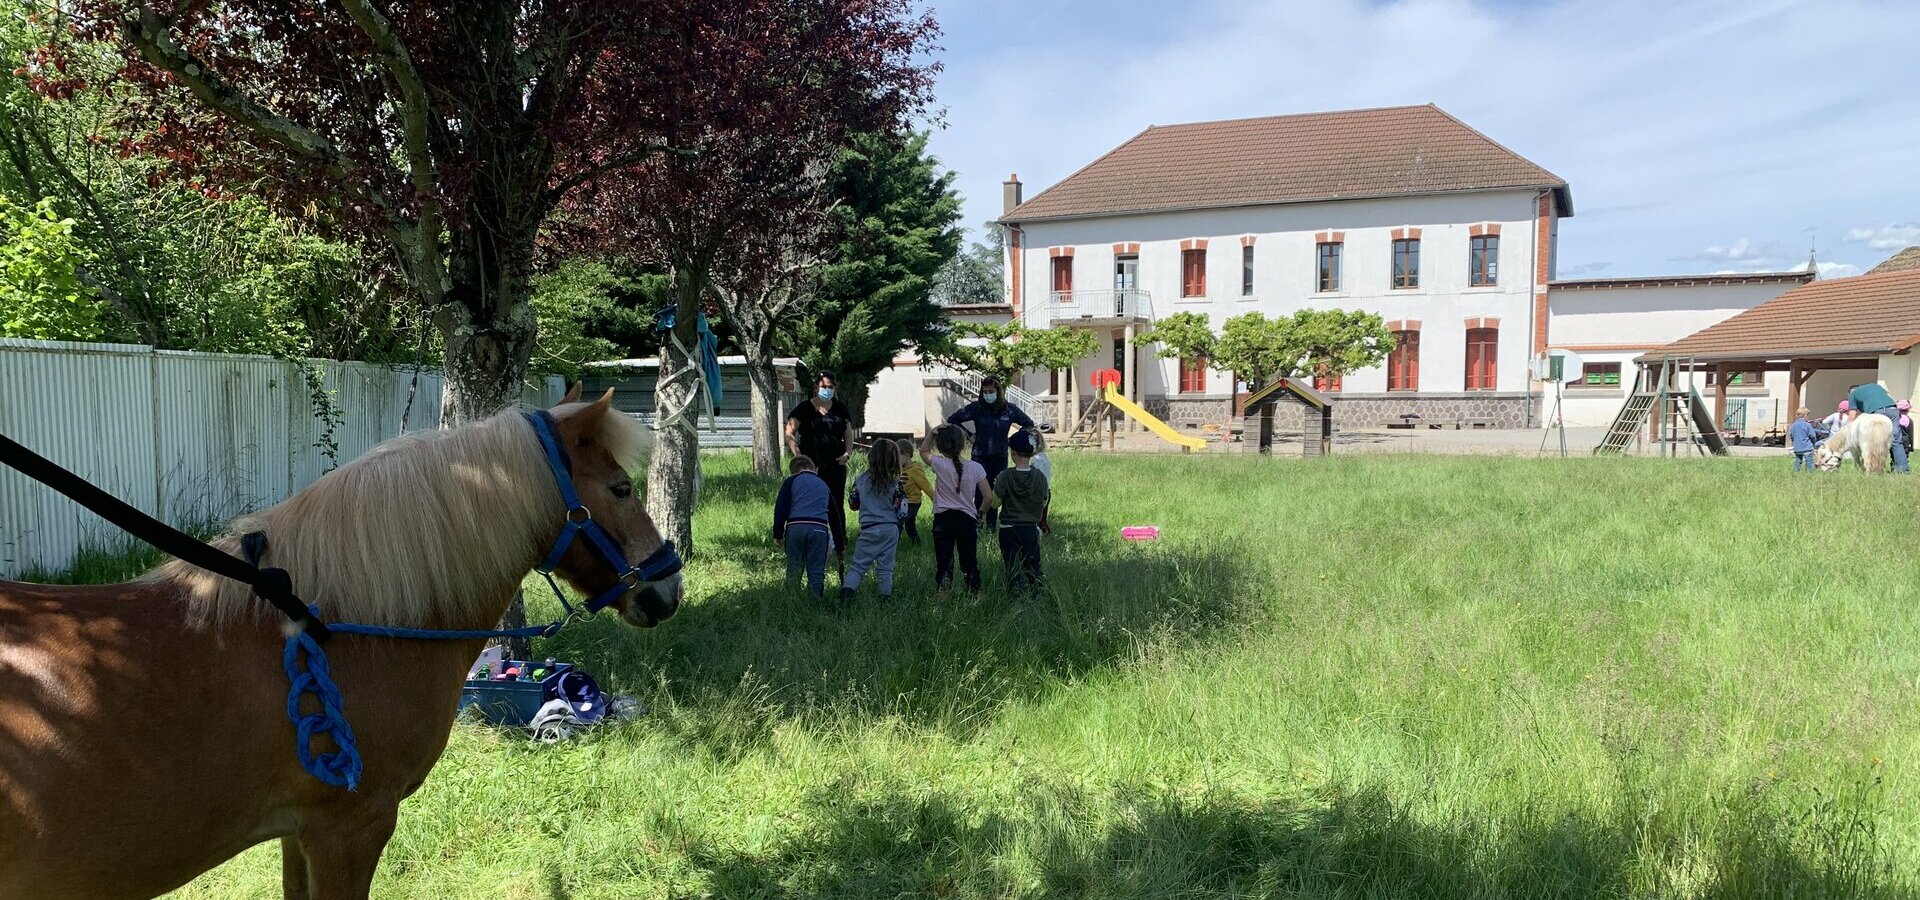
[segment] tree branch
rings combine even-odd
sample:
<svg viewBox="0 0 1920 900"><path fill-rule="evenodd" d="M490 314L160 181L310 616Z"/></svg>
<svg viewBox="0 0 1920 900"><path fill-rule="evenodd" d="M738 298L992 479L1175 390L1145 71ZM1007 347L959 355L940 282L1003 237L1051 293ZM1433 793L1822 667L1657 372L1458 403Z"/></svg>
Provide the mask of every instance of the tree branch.
<svg viewBox="0 0 1920 900"><path fill-rule="evenodd" d="M398 106L402 120L403 144L409 172L409 179L420 205L420 215L413 234L414 251L421 274L437 270L440 257L441 210L437 169L432 146L431 102L427 89L406 48L392 28L390 21L366 0L342 0L349 14L374 45L376 54L400 91Z"/></svg>
<svg viewBox="0 0 1920 900"><path fill-rule="evenodd" d="M342 155L336 146L317 133L264 107L210 71L208 67L174 44L168 35L167 23L149 7L141 3L134 13L122 21L122 33L147 62L170 73L205 103L267 140L299 156L327 167L331 174L343 174Z"/></svg>
<svg viewBox="0 0 1920 900"><path fill-rule="evenodd" d="M561 180L547 190L543 196L543 202L549 207L557 203L568 192L603 174L637 165L655 155L664 153L690 157L697 155L698 151L690 148L677 148L669 145L649 143L634 151L615 156Z"/></svg>

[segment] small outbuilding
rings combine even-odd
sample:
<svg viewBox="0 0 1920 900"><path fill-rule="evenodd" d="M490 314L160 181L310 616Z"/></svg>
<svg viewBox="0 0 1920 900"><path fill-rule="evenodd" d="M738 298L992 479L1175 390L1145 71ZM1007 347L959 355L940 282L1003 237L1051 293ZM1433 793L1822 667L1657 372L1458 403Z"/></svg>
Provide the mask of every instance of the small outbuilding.
<svg viewBox="0 0 1920 900"><path fill-rule="evenodd" d="M704 448L744 448L752 445L751 390L744 356L719 356L722 391L712 415L699 415L700 444ZM660 361L655 357L594 362L583 365L583 395L591 397L610 388L615 388L614 408L652 426L655 422L654 392ZM776 358L773 362L777 382L779 415L784 419L785 413L803 400L801 363L795 358Z"/></svg>
<svg viewBox="0 0 1920 900"><path fill-rule="evenodd" d="M1271 454L1279 406L1283 404L1299 404L1302 450L1303 458L1331 455L1333 438L1333 411L1331 399L1311 387L1309 383L1290 377L1283 377L1251 392L1244 403L1244 414L1249 422L1257 417L1257 447L1260 454Z"/></svg>

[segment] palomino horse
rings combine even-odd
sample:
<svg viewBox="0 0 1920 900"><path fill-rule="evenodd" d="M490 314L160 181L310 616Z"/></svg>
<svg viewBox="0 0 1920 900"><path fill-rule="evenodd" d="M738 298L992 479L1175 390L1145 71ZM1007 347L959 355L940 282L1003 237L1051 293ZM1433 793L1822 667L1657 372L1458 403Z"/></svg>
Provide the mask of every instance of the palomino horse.
<svg viewBox="0 0 1920 900"><path fill-rule="evenodd" d="M1831 470L1838 467L1842 458L1850 453L1866 472L1875 474L1888 472L1894 424L1888 417L1875 413L1862 413L1840 427L1815 449L1815 462L1823 470Z"/></svg>
<svg viewBox="0 0 1920 900"><path fill-rule="evenodd" d="M403 800L420 787L446 745L467 668L482 649L482 640L407 640L342 633L326 645L365 767L354 792L316 780L298 764L281 660L287 622L246 586L173 561L126 585L66 587L0 582L0 898L149 898L171 890L257 842L281 840L285 897L324 900L364 899ZM492 629L527 572L540 563L569 518L540 440L524 414L510 412L459 428L393 438L279 504L235 523L234 534L262 531L271 539L261 564L286 569L299 595L329 620L441 629ZM612 392L590 404L578 403L576 390L551 413L581 503L632 560L645 557L664 543L628 478L652 447L645 426L610 410ZM646 628L674 614L683 594L679 573L619 591L620 575L576 540L557 572L587 595L609 594L623 621ZM215 543L231 553L240 541L228 536Z"/></svg>

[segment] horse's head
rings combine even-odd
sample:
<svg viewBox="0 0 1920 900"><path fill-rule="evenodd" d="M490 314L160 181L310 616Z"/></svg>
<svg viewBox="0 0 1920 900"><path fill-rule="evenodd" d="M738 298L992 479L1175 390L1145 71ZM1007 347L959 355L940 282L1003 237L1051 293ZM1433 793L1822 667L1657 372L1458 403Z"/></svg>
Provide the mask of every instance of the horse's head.
<svg viewBox="0 0 1920 900"><path fill-rule="evenodd" d="M587 514L616 542L630 565L646 559L662 548L665 540L648 513L630 473L643 472L651 450L652 437L643 424L612 409L612 389L592 403L580 403L577 383L551 412L579 499L587 513L573 515L577 523ZM680 572L647 581L635 573L621 572L595 548L592 540L576 538L566 550L554 572L589 597L599 597L623 582L628 586L610 603L629 624L649 628L673 616L684 596Z"/></svg>
<svg viewBox="0 0 1920 900"><path fill-rule="evenodd" d="M1816 467L1825 471L1831 471L1836 469L1840 466L1842 458L1842 452L1834 447L1834 441L1830 440L1815 446L1814 455Z"/></svg>

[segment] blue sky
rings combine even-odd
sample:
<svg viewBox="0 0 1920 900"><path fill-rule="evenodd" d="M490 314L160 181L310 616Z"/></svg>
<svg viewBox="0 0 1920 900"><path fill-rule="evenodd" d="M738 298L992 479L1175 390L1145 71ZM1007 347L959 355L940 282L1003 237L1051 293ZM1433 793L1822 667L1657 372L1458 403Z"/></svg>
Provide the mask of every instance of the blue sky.
<svg viewBox="0 0 1920 900"><path fill-rule="evenodd" d="M1916 0L1542 0L1234 0L1066 2L1047 0L947 0L933 4L945 32L937 99L945 114L932 148L958 176L970 229L1000 213L1000 181L1017 171L1031 196L1151 124L1433 102L1570 182L1577 216L1562 223L1559 277L1773 270L1804 265L1811 240L1828 277L1860 272L1920 237L1920 6Z"/></svg>

